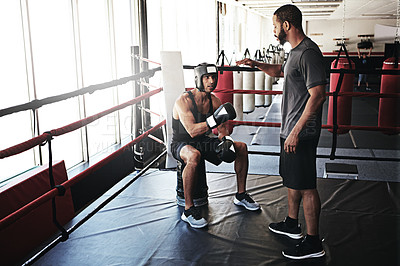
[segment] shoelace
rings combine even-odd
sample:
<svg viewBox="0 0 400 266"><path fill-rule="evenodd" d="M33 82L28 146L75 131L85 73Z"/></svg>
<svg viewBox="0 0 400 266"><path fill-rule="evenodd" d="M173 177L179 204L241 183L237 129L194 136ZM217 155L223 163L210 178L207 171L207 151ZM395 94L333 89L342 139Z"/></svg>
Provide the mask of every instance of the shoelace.
<svg viewBox="0 0 400 266"><path fill-rule="evenodd" d="M245 192L244 198L247 202L252 203L254 203L254 200L246 193Z"/></svg>
<svg viewBox="0 0 400 266"><path fill-rule="evenodd" d="M202 218L200 213L198 209L196 207L192 207L188 210L189 212L189 217L191 214L194 218L194 219L198 220Z"/></svg>

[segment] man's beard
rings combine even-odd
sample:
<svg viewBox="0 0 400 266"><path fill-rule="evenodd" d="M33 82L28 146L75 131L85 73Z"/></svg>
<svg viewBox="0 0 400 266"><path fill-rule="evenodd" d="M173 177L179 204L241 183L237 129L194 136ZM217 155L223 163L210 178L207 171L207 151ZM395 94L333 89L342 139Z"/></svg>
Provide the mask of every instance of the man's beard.
<svg viewBox="0 0 400 266"><path fill-rule="evenodd" d="M278 37L277 35L277 37L281 45L284 45L287 41L286 39L287 35L284 30L282 26L281 27Z"/></svg>

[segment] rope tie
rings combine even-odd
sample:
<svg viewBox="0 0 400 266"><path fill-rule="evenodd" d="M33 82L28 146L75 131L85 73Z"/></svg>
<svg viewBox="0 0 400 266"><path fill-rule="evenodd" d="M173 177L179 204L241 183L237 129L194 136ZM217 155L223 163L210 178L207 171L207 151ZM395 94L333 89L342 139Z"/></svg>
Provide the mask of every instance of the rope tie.
<svg viewBox="0 0 400 266"><path fill-rule="evenodd" d="M56 186L55 184L52 165L52 155L51 140L53 139L52 132L48 131L44 133L47 134L47 138L45 142L40 145L48 144L49 158L49 178L51 189L57 188L58 192L58 195L62 196L64 195L66 190L65 187L58 185ZM69 234L68 233L62 225L58 222L57 217L56 199L54 196L52 199L52 215L53 223L61 232L61 241L65 241L69 238Z"/></svg>

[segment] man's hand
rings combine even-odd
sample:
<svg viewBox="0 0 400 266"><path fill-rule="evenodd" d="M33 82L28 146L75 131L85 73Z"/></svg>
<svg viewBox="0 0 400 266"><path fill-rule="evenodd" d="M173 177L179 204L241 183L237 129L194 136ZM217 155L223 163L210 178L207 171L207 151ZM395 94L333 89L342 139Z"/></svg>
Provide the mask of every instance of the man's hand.
<svg viewBox="0 0 400 266"><path fill-rule="evenodd" d="M247 65L253 68L256 67L257 67L257 61L252 60L248 58L246 58L242 60L236 62L236 65Z"/></svg>
<svg viewBox="0 0 400 266"><path fill-rule="evenodd" d="M222 142L217 146L215 151L216 151L218 158L223 161L229 163L233 162L236 158L236 152L234 147L234 143L233 139L229 136L225 136L222 138Z"/></svg>
<svg viewBox="0 0 400 266"><path fill-rule="evenodd" d="M209 128L213 129L214 128L215 128L219 125L229 120L232 120L236 118L236 114L235 110L233 106L230 102L228 102L223 104L214 112L215 113L206 118L206 122Z"/></svg>
<svg viewBox="0 0 400 266"><path fill-rule="evenodd" d="M285 141L284 145L284 149L286 153L296 153L296 148L298 144L299 140L298 136L294 134L291 133L287 138Z"/></svg>

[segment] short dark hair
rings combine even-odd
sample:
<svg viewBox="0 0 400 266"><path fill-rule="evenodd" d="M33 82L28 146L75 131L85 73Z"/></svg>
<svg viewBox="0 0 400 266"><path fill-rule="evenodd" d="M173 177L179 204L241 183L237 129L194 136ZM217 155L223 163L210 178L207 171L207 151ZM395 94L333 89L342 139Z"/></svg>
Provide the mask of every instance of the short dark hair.
<svg viewBox="0 0 400 266"><path fill-rule="evenodd" d="M284 23L282 22L288 21L290 24L299 29L302 29L302 14L298 7L294 5L290 4L289 4L279 7L274 13L274 15L276 15L279 22Z"/></svg>

